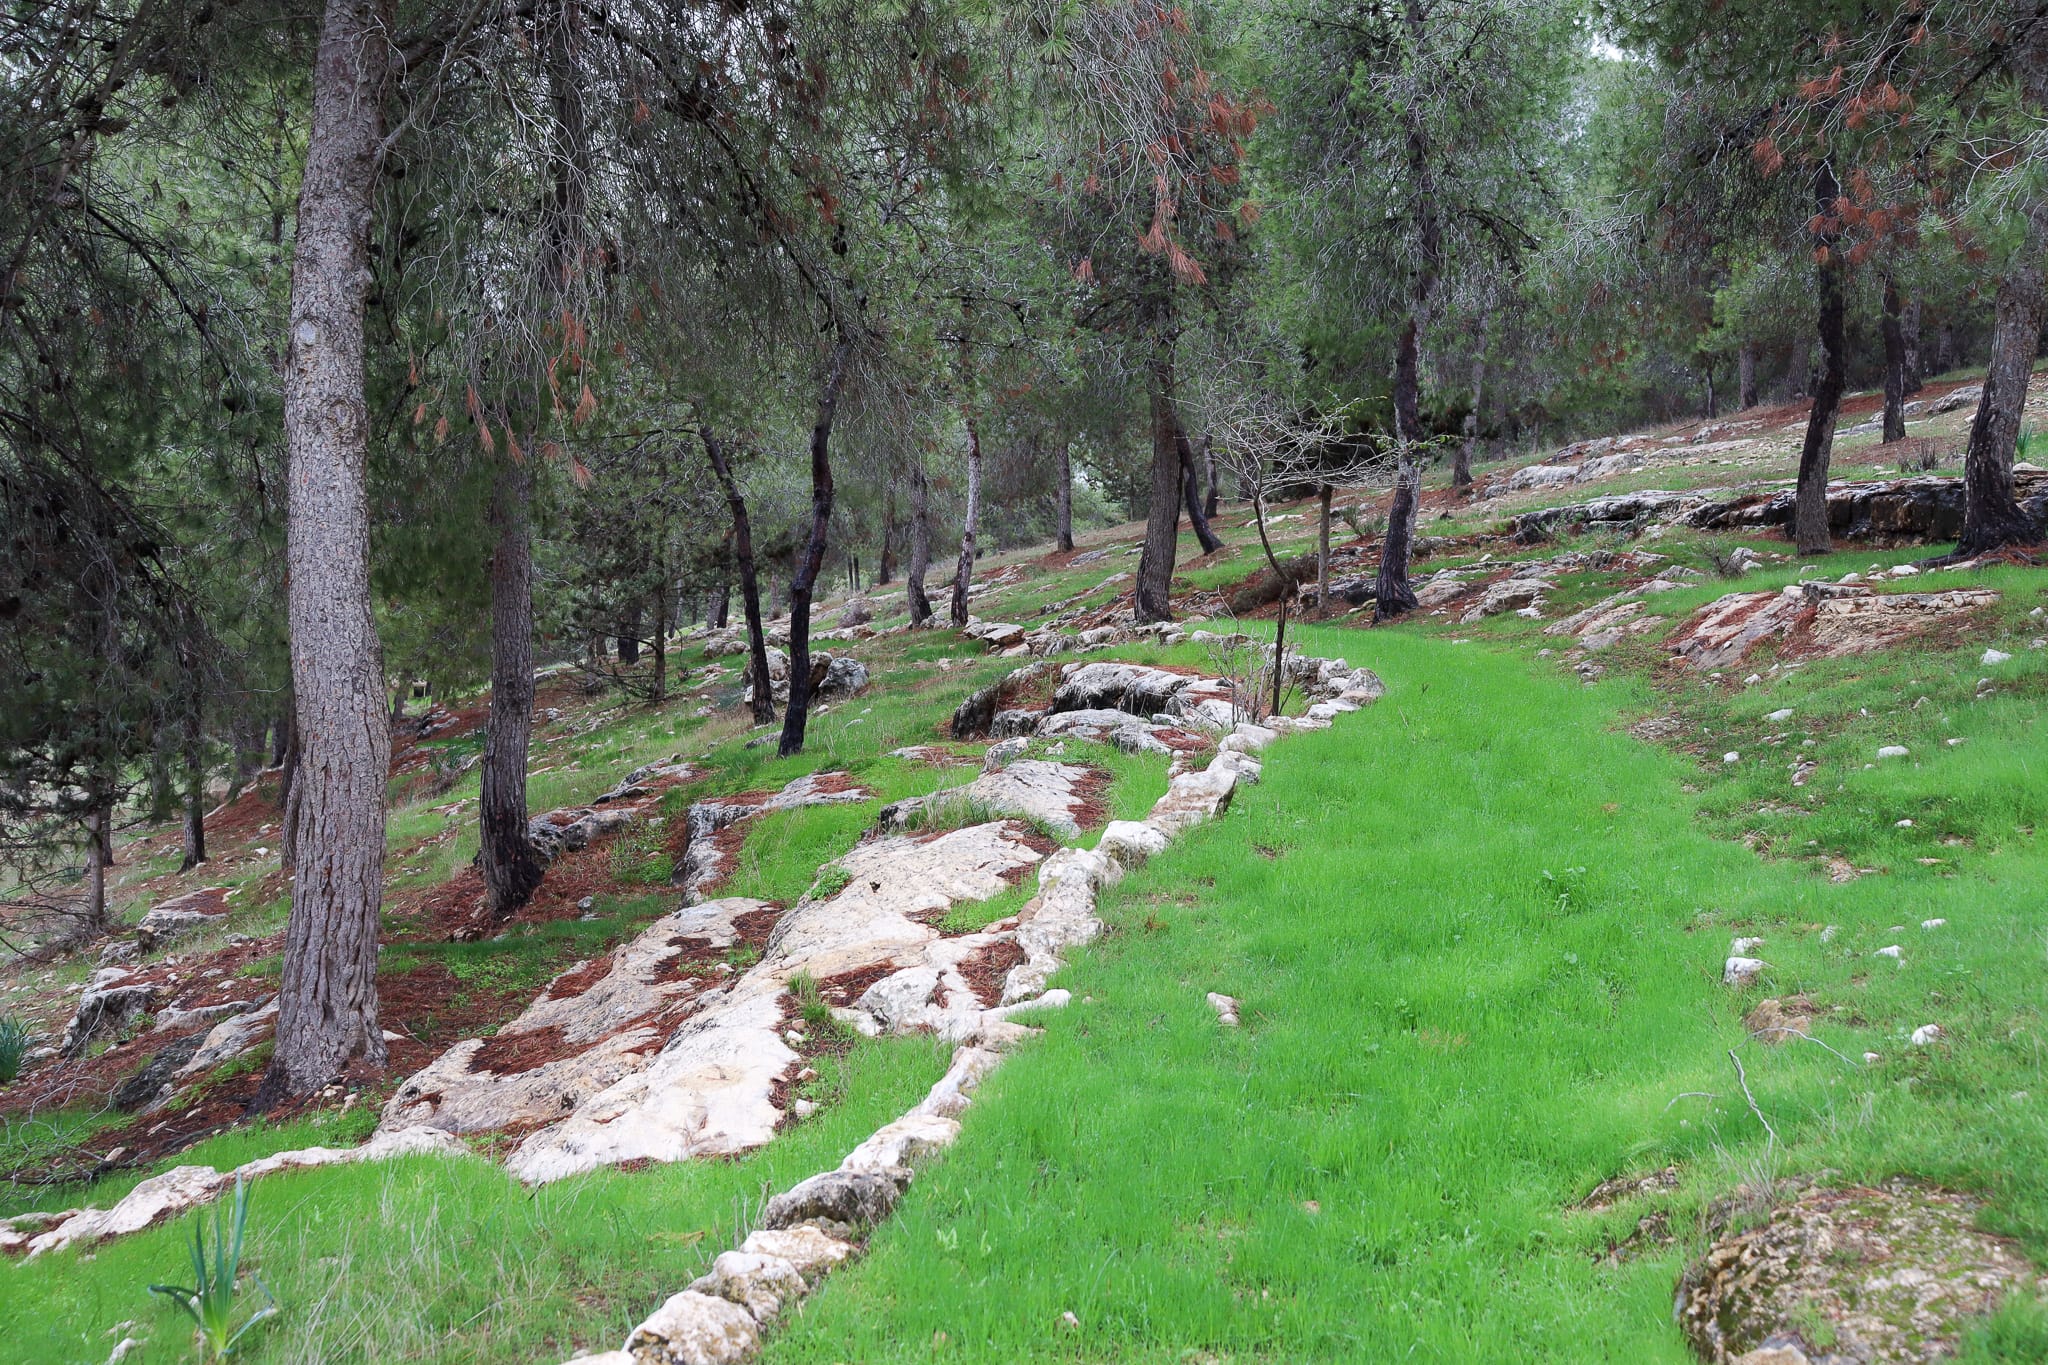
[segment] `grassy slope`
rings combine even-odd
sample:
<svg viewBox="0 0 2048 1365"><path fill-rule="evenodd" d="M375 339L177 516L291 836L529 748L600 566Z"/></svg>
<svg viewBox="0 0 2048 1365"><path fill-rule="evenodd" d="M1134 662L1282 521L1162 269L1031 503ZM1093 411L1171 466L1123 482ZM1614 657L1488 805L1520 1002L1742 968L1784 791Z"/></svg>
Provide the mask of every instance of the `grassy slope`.
<svg viewBox="0 0 2048 1365"><path fill-rule="evenodd" d="M1856 1179L1909 1171L1986 1194L1991 1226L2048 1250L2048 1146L2038 1093L2041 932L2031 886L2048 871L2030 835L1960 876L1839 884L1713 838L1695 821L1685 762L1615 732L1616 704L1649 700L1623 684L1585 690L1525 661L1406 634L1310 638L1381 669L1393 691L1374 711L1276 752L1262 787L1109 900L1116 935L1063 979L1088 998L992 1082L951 1159L927 1172L868 1260L835 1280L768 1355L781 1361L1257 1359L1686 1359L1670 1318L1671 1285L1698 1237L1609 1269L1594 1259L1644 1211L1564 1212L1603 1176L1681 1163L1685 1210L1759 1174L1837 1169ZM1843 1053L1884 1052L1883 1066L1861 1071L1812 1046L1743 1049L1752 1089L1791 1150L1772 1151L1732 1081L1743 1001L1798 989L1833 1007L1816 1032ZM1738 1001L1717 980L1731 931L1766 934L1767 983ZM1973 763L2048 762L2048 743L2029 728L1949 761L1964 782ZM1201 997L1214 988L1243 998L1246 1028L1221 1032ZM1909 1053L1904 1034L1939 1018L1953 1042ZM1890 933L1893 922L1946 916L1946 931ZM1905 967L1868 956L1903 936ZM1832 946L1810 931L1826 921L1844 927Z"/></svg>

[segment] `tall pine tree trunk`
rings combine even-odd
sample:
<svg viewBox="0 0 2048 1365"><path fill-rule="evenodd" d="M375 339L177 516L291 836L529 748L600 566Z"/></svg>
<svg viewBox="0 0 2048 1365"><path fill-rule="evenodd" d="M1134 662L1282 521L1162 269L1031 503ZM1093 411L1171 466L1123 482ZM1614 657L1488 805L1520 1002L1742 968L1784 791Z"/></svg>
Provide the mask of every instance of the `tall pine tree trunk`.
<svg viewBox="0 0 2048 1365"><path fill-rule="evenodd" d="M532 651L532 574L529 510L532 477L526 465L501 458L494 481L490 518L496 538L490 564L492 647L491 698L480 777L478 864L484 879L487 911L493 920L504 920L528 902L541 883L545 869L528 836L527 765L534 695Z"/></svg>
<svg viewBox="0 0 2048 1365"><path fill-rule="evenodd" d="M1072 526L1072 482L1071 441L1062 438L1057 454L1056 525L1056 549L1063 552L1074 550Z"/></svg>
<svg viewBox="0 0 2048 1365"><path fill-rule="evenodd" d="M1135 621L1140 624L1171 621L1170 598L1183 493L1182 465L1178 438L1179 426L1173 407L1174 371L1172 337L1164 335L1155 340L1155 353L1148 368L1148 394L1153 448L1147 526L1135 587Z"/></svg>
<svg viewBox="0 0 2048 1365"><path fill-rule="evenodd" d="M372 203L384 126L382 108L391 54L392 15L382 0L327 0L312 79L312 108L298 206L284 390L288 462L288 609L297 731L302 751L293 788L297 842L296 877L283 957L274 1052L257 1100L260 1107L325 1086L354 1057L385 1064L375 982L385 840L384 792L390 763L381 653L369 594L364 329Z"/></svg>
<svg viewBox="0 0 2048 1365"><path fill-rule="evenodd" d="M968 440L966 503L960 552L955 571L950 607L950 621L956 629L966 627L969 618L968 593L977 552L976 542L980 509L982 473L982 457L977 425L972 415L963 413Z"/></svg>
<svg viewBox="0 0 2048 1365"><path fill-rule="evenodd" d="M1744 341L1738 351L1738 405L1741 410L1747 410L1756 406L1758 399L1756 383L1756 351L1753 343Z"/></svg>
<svg viewBox="0 0 2048 1365"><path fill-rule="evenodd" d="M1835 232L1825 226L1816 239L1819 258L1816 268L1817 337L1821 350L1821 370L1814 393L1799 463L1793 527L1794 546L1801 555L1828 553L1832 548L1826 496L1833 439L1846 381L1846 311L1842 263ZM1830 162L1823 160L1815 170L1814 187L1817 217L1832 220L1840 190Z"/></svg>
<svg viewBox="0 0 2048 1365"><path fill-rule="evenodd" d="M812 515L808 537L792 578L790 592L789 658L790 662L789 698L778 746L778 757L789 757L803 750L811 693L809 636L812 595L823 560L835 494L828 444L839 395L851 357L851 343L842 335L831 354L821 388L810 444Z"/></svg>
<svg viewBox="0 0 2048 1365"><path fill-rule="evenodd" d="M928 480L921 461L915 461L911 467L912 518L910 530L911 546L906 571L906 588L910 625L914 628L923 627L932 619L933 611L925 586L930 562L931 535Z"/></svg>
<svg viewBox="0 0 2048 1365"><path fill-rule="evenodd" d="M1882 308L1881 329L1885 360L1883 417L1881 443L1889 443L1906 439L1904 407L1907 388L1907 366L1901 298L1892 274L1887 270L1882 277Z"/></svg>
<svg viewBox="0 0 2048 1365"><path fill-rule="evenodd" d="M732 519L735 554L748 639L750 674L754 681L751 709L755 724L770 724L776 717L770 680L758 578L749 512L743 495L733 475L722 442L708 431L702 432L702 440L715 475L726 498Z"/></svg>
<svg viewBox="0 0 2048 1365"><path fill-rule="evenodd" d="M2048 248L2048 234L2040 215L2030 215L2025 244L1998 283L1990 356L1979 405L1972 424L1965 462L1965 511L1957 554L1976 555L2007 545L2032 543L2042 532L2019 506L2014 495L2013 468L2029 384L2048 301L2048 287L2044 287L2044 248Z"/></svg>

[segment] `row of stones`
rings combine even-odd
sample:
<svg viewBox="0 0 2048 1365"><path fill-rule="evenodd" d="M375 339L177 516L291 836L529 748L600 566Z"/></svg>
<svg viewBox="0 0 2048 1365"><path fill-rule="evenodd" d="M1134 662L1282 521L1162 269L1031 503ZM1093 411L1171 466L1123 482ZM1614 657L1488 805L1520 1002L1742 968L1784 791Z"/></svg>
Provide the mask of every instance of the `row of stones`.
<svg viewBox="0 0 2048 1365"><path fill-rule="evenodd" d="M973 1092L1013 1046L1038 1032L1015 1022L1006 1011L986 1011L956 1049L947 1074L919 1104L856 1147L836 1169L811 1176L767 1201L757 1227L736 1248L720 1253L708 1272L671 1297L629 1334L622 1348L596 1357L578 1357L586 1365L718 1365L750 1359L760 1350L762 1332L817 1285L826 1272L856 1255L862 1238L894 1209L916 1167L956 1142ZM1257 782L1261 766L1254 754L1285 732L1327 728L1335 717L1376 700L1385 690L1370 672L1353 673L1340 661L1308 661L1318 699L1304 718L1271 717L1265 726L1241 721L1220 742L1214 759L1203 769L1177 774L1144 822L1111 822L1094 849L1062 848L1039 865L1039 894L1020 916L1015 939L1028 955L1005 982L1004 999L1023 998L1023 1009L1066 1005L1066 991L1042 989L1067 949L1098 937L1104 926L1097 913L1098 894L1180 835L1224 811L1239 782ZM1211 1002L1227 1025L1236 1023L1236 1001Z"/></svg>

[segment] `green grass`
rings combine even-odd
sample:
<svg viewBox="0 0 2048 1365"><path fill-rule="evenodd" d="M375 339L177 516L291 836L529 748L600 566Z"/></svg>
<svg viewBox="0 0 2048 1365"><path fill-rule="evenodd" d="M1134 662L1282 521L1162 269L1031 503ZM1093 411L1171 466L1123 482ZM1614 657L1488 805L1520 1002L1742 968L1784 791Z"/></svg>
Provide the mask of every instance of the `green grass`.
<svg viewBox="0 0 2048 1365"><path fill-rule="evenodd" d="M945 1053L931 1044L910 1040L884 1045L860 1043L819 1077L839 1100L752 1158L593 1174L530 1192L488 1161L413 1159L274 1176L252 1186L247 1263L276 1293L283 1315L245 1342L235 1358L252 1362L534 1361L562 1359L580 1348L612 1349L639 1318L697 1274L749 1224L765 1194L838 1159L865 1135L912 1104L944 1069ZM66 1253L7 1268L8 1330L0 1335L0 1362L103 1362L116 1322L145 1343L126 1360L142 1365L189 1360L189 1329L170 1304L153 1301L144 1287L186 1270L191 1216L100 1247L88 1258ZM196 1149L188 1159L224 1163L329 1135L259 1128Z"/></svg>
<svg viewBox="0 0 2048 1365"><path fill-rule="evenodd" d="M1704 1243L1688 1214L1755 1173L1836 1171L1857 1180L1909 1171L1987 1197L1986 1226L2048 1251L2048 1125L2041 1120L2040 933L2029 887L2047 871L2033 845L2009 847L1985 873L1916 885L1909 906L1880 878L1840 886L1713 836L1683 788L1694 767L1618 732L1619 712L1651 700L1626 682L1585 689L1527 661L1394 632L1364 638L1317 633L1307 644L1378 668L1393 690L1381 705L1327 733L1288 740L1232 812L1120 886L1105 903L1114 934L1061 976L1078 1002L985 1087L951 1159L925 1173L866 1261L839 1275L767 1352L784 1361L1264 1360L1689 1360L1669 1317L1675 1273ZM1744 1048L1751 1087L1787 1145L1773 1152L1734 1084L1726 1049L1743 1043L1740 1013L1760 995L1800 990L1830 1008L1815 1031L1843 1053L1883 1052L1880 1068L1849 1067L1819 1048ZM1565 1210L1604 1176L1671 1163L1686 1175L1671 1203L1683 1242L1610 1268L1595 1259L1646 1207L1587 1216ZM1739 996L1718 984L1729 934L1764 933L1767 983ZM1948 917L1946 932L1911 930L1905 967L1868 956L1907 915ZM1240 996L1246 1026L1223 1032L1202 1000L1209 989ZM2006 1343L2038 1341L2038 1320L2015 1308L1985 1338ZM1951 1032L1947 1046L1912 1052L1904 1034L1933 1018ZM2048 762L2048 744L2028 730L2013 745ZM1842 924L1832 945L1806 928Z"/></svg>

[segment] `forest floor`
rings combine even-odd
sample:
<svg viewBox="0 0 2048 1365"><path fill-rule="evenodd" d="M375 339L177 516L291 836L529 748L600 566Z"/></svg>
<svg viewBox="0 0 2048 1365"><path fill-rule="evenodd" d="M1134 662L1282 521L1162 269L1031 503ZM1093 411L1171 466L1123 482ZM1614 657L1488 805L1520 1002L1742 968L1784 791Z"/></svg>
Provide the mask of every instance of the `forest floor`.
<svg viewBox="0 0 2048 1365"><path fill-rule="evenodd" d="M1057 978L1076 999L985 1085L951 1154L922 1170L897 1215L767 1342L769 1361L1691 1360L1671 1312L1677 1277L1728 1226L1758 1222L1799 1180L1851 1185L1907 1175L1982 1200L1975 1223L2048 1266L2048 1113L2042 1009L2048 663L2041 570L2000 565L1937 577L2001 594L1961 626L1845 659L1762 652L1722 676L1673 662L1668 637L1721 595L1793 585L1806 567L1776 534L1589 535L1529 549L1488 536L1512 513L1640 486L1775 485L1789 478L1803 412L1763 411L1648 434L1646 466L1603 482L1474 499L1432 489L1429 570L1558 559L1541 619L1442 610L1368 632L1366 611L1289 627L1302 649L1376 669L1387 698L1333 730L1290 738L1230 810L1103 896L1110 932ZM277 1176L254 1190L250 1257L286 1310L237 1352L249 1361L543 1361L607 1347L746 1228L765 1193L820 1168L917 1099L946 1066L946 1049L918 1038L859 1042L818 1066L817 1111L747 1158L602 1171L527 1190L490 1162L422 1158ZM43 1064L0 1095L1 1213L108 1203L154 1170L363 1138L394 1084L454 1038L491 1032L558 971L605 950L672 906L670 840L658 823L567 856L506 938L449 942L473 903L475 706L401 754L395 778L383 985L395 1064L283 1119L244 1124L234 1100L261 1056L230 1064L176 1114L135 1121L103 1098L164 1039L145 1033L73 1065ZM889 801L945 784L948 770L891 750L947 747L951 708L1014 664L943 630L852 642L876 685L816 717L801 759L751 747L733 663L682 649L683 691L660 710L550 687L533 757L532 809L583 804L640 765L681 755L703 771L662 805L778 786L807 771L848 771L877 799L761 817L721 893L792 903ZM125 1239L0 1270L8 1311L0 1361L99 1362L130 1335L129 1363L183 1359L187 1334L145 1285L178 1276L191 1217ZM232 887L231 919L144 963L148 971L255 992L274 974L286 891L261 790L215 820L213 863L178 877L172 829L127 846L119 891L126 914L198 886ZM974 609L986 621L1086 617L1128 593L1139 527L1089 533L1075 553L986 556ZM1605 650L1589 675L1547 626L1650 577L1631 549L1696 574L1654 598L1661 624ZM1214 621L1262 562L1242 508L1225 508L1225 551L1185 561L1177 604ZM1960 1328L1965 1360L2048 1359L2048 1309L2021 1292L1993 1317ZM91 965L18 970L0 1000L54 1037ZM1164 789L1164 760L1102 752L1112 817L1135 817ZM1950 473L1965 409L1915 422L1909 462ZM1831 577L1913 562L1930 548L1844 545L1822 565ZM1900 470L1901 451L1849 433L1837 445L1838 477ZM1766 998L1796 1008L1812 1038L1772 1047L1743 1021ZM1721 979L1732 937L1761 937L1762 975L1734 990ZM1207 650L1130 644L1102 656L1201 666ZM1289 554L1313 542L1312 504L1280 509ZM1237 996L1244 1026L1219 1031L1205 992ZM1645 1177L1636 1193L1586 1202L1611 1177ZM879 593L876 626L901 616L901 594ZM1737 544L1763 567L1724 576ZM1374 553L1345 527L1346 563Z"/></svg>

